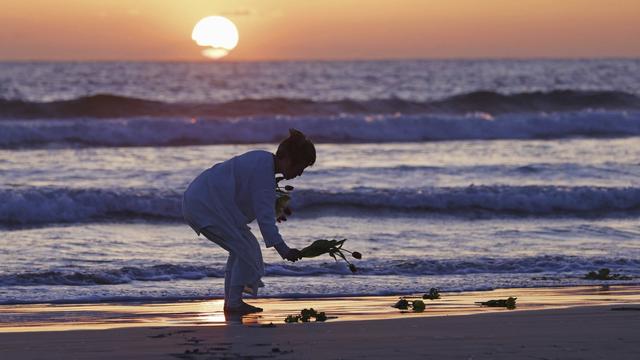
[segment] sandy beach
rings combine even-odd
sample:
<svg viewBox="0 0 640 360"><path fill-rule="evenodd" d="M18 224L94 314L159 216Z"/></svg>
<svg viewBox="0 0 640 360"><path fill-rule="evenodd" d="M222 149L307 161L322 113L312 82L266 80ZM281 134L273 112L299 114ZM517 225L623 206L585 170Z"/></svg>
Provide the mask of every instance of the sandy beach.
<svg viewBox="0 0 640 360"><path fill-rule="evenodd" d="M640 310L640 288L636 286L594 286L565 288L504 289L484 292L444 293L442 299L427 302L427 309L422 313L403 312L390 307L396 297L333 298L329 299L261 299L253 302L265 308L265 313L245 316L241 319L224 319L219 301L140 304L19 305L0 307L1 330L0 339L4 359L70 358L183 358L187 359L226 358L341 359L370 358L396 358L493 359L500 358L567 359L633 359L640 349ZM326 323L284 324L283 317L307 307L313 307L328 314L330 318ZM515 310L481 307L474 302L518 295L518 306Z"/></svg>

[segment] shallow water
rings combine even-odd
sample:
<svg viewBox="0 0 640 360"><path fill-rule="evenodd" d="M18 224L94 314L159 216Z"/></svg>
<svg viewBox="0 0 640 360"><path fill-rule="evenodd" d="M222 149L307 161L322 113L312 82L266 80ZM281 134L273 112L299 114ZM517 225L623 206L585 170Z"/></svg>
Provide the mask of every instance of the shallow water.
<svg viewBox="0 0 640 360"><path fill-rule="evenodd" d="M426 144L318 145L319 163L294 182L294 215L279 227L290 246L303 247L318 238L348 238L346 248L364 253L357 275L351 275L344 263L335 263L330 257L285 264L271 248L263 251L267 265L265 296L316 296L409 293L436 286L450 291L510 287L589 284L580 278L589 271L605 267L634 276L640 275L640 226L637 221L640 199L634 139L472 142ZM254 147L225 145L169 148L126 148L23 150L5 157L5 178L20 185L3 184L3 240L1 281L4 303L111 299L204 298L221 296L223 270L226 257L224 251L194 233L180 220L180 195L192 177L211 163ZM275 145L256 146L268 150ZM485 152L491 156L472 158ZM38 164L37 171L26 164Z"/></svg>
<svg viewBox="0 0 640 360"><path fill-rule="evenodd" d="M106 75L84 83L86 74L116 71L139 75L167 67L162 64L143 69L137 64L0 64L0 74L12 80L1 91L0 119L0 303L220 298L225 255L219 247L197 236L181 221L181 194L194 176L215 163L252 149L276 150L275 142L291 124L318 140L318 163L293 182L293 216L279 227L288 245L302 247L319 238L347 238L346 248L364 253L355 275L329 257L285 264L272 249L263 250L267 270L265 296L317 296L415 293L436 286L445 291L592 284L582 278L586 272L605 267L637 278L640 274L640 149L639 82L613 82L639 63L631 61L508 62L397 62L392 74L385 63L366 63L350 76L368 82L390 81L383 73L405 82L383 92L335 78L322 93L314 81L298 84L301 74L334 74L352 65L343 63L223 65L219 70L179 65L169 77L179 78L183 66L195 82L151 93L156 80L121 83ZM202 118L191 118L183 104L211 105L227 104ZM62 88L56 80L56 65L71 71L79 82L76 88ZM285 87L294 83L303 88L295 99L273 87L274 74L284 75ZM197 90L219 75L225 80L215 94ZM228 104L224 101L268 99L268 106ZM109 118L95 110L114 108L136 111ZM247 83L242 93L234 85L233 70L242 73ZM124 105L122 97L137 97L160 102ZM251 107L251 114L229 115L230 107ZM483 76L462 76L479 67L486 70ZM26 76L29 69L42 79L39 83ZM156 107L174 112L170 116L158 115ZM104 92L119 98L85 96ZM72 103L39 103L76 98ZM328 103L347 99L358 104ZM386 101L395 96L406 102ZM485 89L492 94L470 93ZM418 73L423 79L407 80Z"/></svg>

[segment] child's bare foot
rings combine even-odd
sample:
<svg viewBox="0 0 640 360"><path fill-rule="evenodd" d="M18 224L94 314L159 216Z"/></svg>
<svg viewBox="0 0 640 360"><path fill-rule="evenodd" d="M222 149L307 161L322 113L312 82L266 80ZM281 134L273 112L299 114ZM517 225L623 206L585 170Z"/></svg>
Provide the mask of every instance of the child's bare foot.
<svg viewBox="0 0 640 360"><path fill-rule="evenodd" d="M262 308L256 307L246 303L242 302L242 304L236 307L229 307L225 306L224 311L225 313L244 314L262 312L263 310Z"/></svg>

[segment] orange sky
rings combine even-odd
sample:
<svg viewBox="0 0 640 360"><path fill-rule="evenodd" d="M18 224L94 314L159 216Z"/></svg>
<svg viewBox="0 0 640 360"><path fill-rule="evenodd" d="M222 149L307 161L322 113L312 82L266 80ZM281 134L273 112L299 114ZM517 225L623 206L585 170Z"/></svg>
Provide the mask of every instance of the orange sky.
<svg viewBox="0 0 640 360"><path fill-rule="evenodd" d="M192 28L200 18L211 15L224 15L236 23L240 33L239 45L224 59L231 60L347 59L531 57L640 57L640 0L322 0L206 0L3 0L0 6L0 60L206 60L190 37Z"/></svg>

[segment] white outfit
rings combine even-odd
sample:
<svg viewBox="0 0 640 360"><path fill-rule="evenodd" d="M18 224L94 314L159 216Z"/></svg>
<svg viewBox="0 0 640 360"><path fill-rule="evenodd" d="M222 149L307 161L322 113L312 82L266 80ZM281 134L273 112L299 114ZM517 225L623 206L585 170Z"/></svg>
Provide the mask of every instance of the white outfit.
<svg viewBox="0 0 640 360"><path fill-rule="evenodd" d="M257 289L263 285L260 279L264 274L264 266L260 246L247 224L256 219L266 246L270 247L283 242L276 225L275 203L276 199L274 157L269 151L251 151L208 168L194 179L185 192L183 198L183 216L196 233L208 235L215 234L217 239L210 239L229 251L230 255L226 271L225 282L227 286L241 286L249 293L257 296Z"/></svg>

